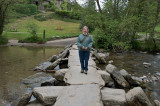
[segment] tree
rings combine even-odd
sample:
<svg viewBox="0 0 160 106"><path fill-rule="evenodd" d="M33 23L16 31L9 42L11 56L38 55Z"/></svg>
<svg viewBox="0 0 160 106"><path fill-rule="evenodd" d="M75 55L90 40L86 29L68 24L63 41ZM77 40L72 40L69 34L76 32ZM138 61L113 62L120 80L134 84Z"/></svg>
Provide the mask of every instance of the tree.
<svg viewBox="0 0 160 106"><path fill-rule="evenodd" d="M160 9L160 0L156 0L157 4L156 12L154 21L153 22L152 29L150 35L154 43L154 49L155 51L157 47L155 37L154 39L155 31L155 27L157 26L159 17Z"/></svg>
<svg viewBox="0 0 160 106"><path fill-rule="evenodd" d="M1 0L0 3L0 37L2 35L4 26L4 23L7 17L8 12L8 8L16 2L18 0Z"/></svg>

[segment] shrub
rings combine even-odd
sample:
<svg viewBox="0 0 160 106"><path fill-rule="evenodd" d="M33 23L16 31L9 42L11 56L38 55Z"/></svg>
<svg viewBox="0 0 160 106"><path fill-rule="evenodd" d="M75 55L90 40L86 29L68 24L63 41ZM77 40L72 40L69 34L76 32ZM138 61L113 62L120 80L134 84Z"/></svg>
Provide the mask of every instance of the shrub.
<svg viewBox="0 0 160 106"><path fill-rule="evenodd" d="M32 22L29 22L26 27L27 28L29 33L30 33L34 36L38 35L37 34L37 30L38 32L39 27L36 23Z"/></svg>
<svg viewBox="0 0 160 106"><path fill-rule="evenodd" d="M40 43L41 44L47 42L40 37L36 36L32 36L27 38L26 38L22 40L17 41L20 43Z"/></svg>
<svg viewBox="0 0 160 106"><path fill-rule="evenodd" d="M44 15L38 14L39 15L35 15L34 18L39 21L46 21L47 19L48 18Z"/></svg>
<svg viewBox="0 0 160 106"><path fill-rule="evenodd" d="M32 15L37 13L37 6L33 4L24 4L26 5L22 4L16 4L12 7L15 7L13 9L16 13L21 14L23 14L24 16L27 15L25 16L29 15Z"/></svg>
<svg viewBox="0 0 160 106"><path fill-rule="evenodd" d="M4 36L0 35L0 45L3 45L8 43L8 39Z"/></svg>
<svg viewBox="0 0 160 106"><path fill-rule="evenodd" d="M81 19L81 16L79 12L74 12L62 10L56 10L56 12L55 13L60 16L63 17L74 19L78 20Z"/></svg>

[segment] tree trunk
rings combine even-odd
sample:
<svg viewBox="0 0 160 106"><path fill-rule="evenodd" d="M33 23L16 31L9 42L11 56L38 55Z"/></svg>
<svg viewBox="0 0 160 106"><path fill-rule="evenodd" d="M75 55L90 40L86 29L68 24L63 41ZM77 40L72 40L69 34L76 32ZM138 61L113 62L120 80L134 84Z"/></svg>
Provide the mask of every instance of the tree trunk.
<svg viewBox="0 0 160 106"><path fill-rule="evenodd" d="M150 35L154 43L154 49L156 49L157 48L156 41L154 37L155 33L155 27L157 26L158 22L159 15L160 9L160 0L157 0L158 5L157 3L157 9L154 22L152 27L152 31L151 31Z"/></svg>
<svg viewBox="0 0 160 106"><path fill-rule="evenodd" d="M103 13L100 5L99 0L96 0L98 7L99 11L101 15L100 20L101 18L102 25L102 29L105 33L105 28L104 19L102 15L103 15Z"/></svg>

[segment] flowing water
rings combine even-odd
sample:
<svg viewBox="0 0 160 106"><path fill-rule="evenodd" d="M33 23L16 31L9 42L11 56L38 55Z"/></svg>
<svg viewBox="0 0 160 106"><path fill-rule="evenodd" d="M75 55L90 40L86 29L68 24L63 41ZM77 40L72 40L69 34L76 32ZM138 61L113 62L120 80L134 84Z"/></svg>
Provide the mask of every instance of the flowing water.
<svg viewBox="0 0 160 106"><path fill-rule="evenodd" d="M144 75L146 76L150 73L152 75L158 72L159 74L160 72L160 55L145 54L141 53L134 52L130 53L111 53L108 59L106 60L108 61L113 60L113 61L112 65L113 63L119 70L124 69L130 74L135 76L140 77ZM156 99L160 101L160 81L154 81L150 83L147 83L147 89L145 89L147 95L150 99L152 101ZM152 65L151 67L147 68L144 67L143 62L151 63ZM103 69L106 67L104 65L100 67Z"/></svg>
<svg viewBox="0 0 160 106"><path fill-rule="evenodd" d="M47 61L48 58L55 54L58 54L61 49L62 51L62 48L54 48L32 47L0 47L0 106L14 106L18 100L19 97L25 92L26 92L25 86L21 86L21 80L35 73L37 73L32 70L32 68L35 66L41 63L42 62Z"/></svg>
<svg viewBox="0 0 160 106"><path fill-rule="evenodd" d="M32 71L32 68L40 63L45 61L50 57L55 54L58 54L61 49L62 51L62 48L53 48L33 47L0 47L0 106L14 106L20 96L26 92L25 86L21 86L21 80L37 72ZM159 72L160 74L160 55L143 54L139 53L115 53L117 54L111 53L109 59L108 57L107 61L112 60L114 61L113 64L116 65L119 70L124 69L129 72L128 73L139 77L145 75L149 73L153 74L157 72ZM160 80L156 82L148 83L147 86L151 89L145 89L146 93L150 99L151 100L152 100L156 99L160 101ZM152 66L148 68L143 67L143 62L147 62L152 64ZM101 66L102 70L106 66Z"/></svg>

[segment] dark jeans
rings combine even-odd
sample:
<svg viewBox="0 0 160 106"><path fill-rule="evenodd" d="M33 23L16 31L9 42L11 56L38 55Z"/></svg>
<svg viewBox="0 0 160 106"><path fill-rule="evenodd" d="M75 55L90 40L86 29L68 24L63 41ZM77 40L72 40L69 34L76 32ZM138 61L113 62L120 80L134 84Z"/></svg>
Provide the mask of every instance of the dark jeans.
<svg viewBox="0 0 160 106"><path fill-rule="evenodd" d="M81 66L81 70L89 71L88 70L88 62L90 54L90 51L80 51L79 49L79 55Z"/></svg>

